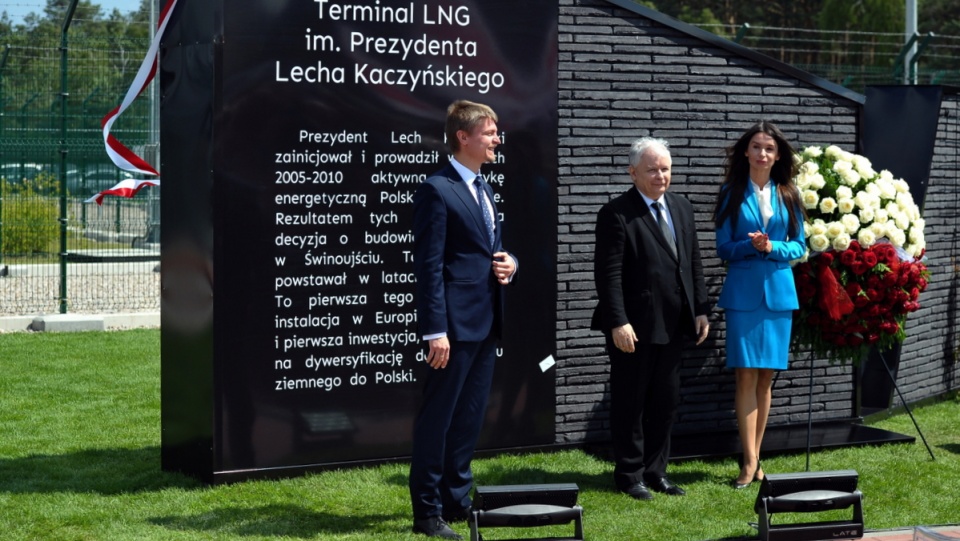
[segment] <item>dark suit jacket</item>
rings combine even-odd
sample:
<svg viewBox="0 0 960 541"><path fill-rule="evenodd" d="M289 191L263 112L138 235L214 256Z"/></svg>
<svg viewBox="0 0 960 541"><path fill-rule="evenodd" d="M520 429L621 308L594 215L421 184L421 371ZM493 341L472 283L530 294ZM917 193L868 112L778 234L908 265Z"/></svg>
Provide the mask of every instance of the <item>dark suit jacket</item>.
<svg viewBox="0 0 960 541"><path fill-rule="evenodd" d="M492 332L498 339L501 335L502 307L502 289L492 270L493 253L501 250L501 227L497 222L495 244L491 248L479 207L470 189L453 166L448 165L422 182L414 195L414 263L416 280L418 328L422 336L445 332L451 341L482 341ZM493 192L488 184L482 183L488 200L493 205ZM494 205L494 217L499 216Z"/></svg>
<svg viewBox="0 0 960 541"><path fill-rule="evenodd" d="M680 321L691 321L691 327L678 330L684 335L695 334L694 316L709 314L710 308L703 273L692 204L681 196L666 192L666 202L673 221L677 239L678 256L674 256L668 246L651 211L636 188L632 188L603 206L598 214L596 228L595 279L599 302L593 316L591 328L608 333L615 328L630 322L640 343L665 344L670 343Z"/></svg>

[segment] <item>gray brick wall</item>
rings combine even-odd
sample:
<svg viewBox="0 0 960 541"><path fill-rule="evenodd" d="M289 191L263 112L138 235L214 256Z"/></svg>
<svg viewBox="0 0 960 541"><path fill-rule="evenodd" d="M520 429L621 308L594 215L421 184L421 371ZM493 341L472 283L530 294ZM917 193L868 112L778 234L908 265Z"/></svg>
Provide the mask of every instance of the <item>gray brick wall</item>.
<svg viewBox="0 0 960 541"><path fill-rule="evenodd" d="M723 282L715 247L711 212L722 176L723 150L759 118L777 122L797 149L814 144L835 144L856 152L859 107L863 97L716 38L641 7L616 0L561 0L559 29L559 179L557 379L557 443L579 443L608 440L608 364L601 335L588 329L596 298L592 272L595 215L601 205L630 187L626 154L632 140L647 134L670 141L674 168L671 190L687 197L695 208L708 288L714 302ZM722 312L713 313L709 341L684 353L682 399L676 432L734 429L732 373L724 369ZM947 290L952 286L955 309L957 278L938 269L928 292L921 299L923 308L911 318L910 337L905 345L900 383L910 401L942 392L957 384L955 372L944 368L943 353L947 321ZM957 161L955 148L937 155L938 185L928 200L928 230L945 227L927 237L937 268L956 257ZM814 420L843 419L855 416L853 368L814 358ZM770 424L807 422L810 353L797 352L776 382ZM940 127L957 131L957 101ZM944 249L952 241L953 251Z"/></svg>
<svg viewBox="0 0 960 541"><path fill-rule="evenodd" d="M958 306L958 287L960 283L960 238L960 177L960 96L957 89L945 89L938 126L937 143L935 148L923 214L926 221L927 264L931 274L927 290L920 296L921 308L910 316L907 323L908 337L904 344L898 379L900 390L909 403L954 390L960 385L960 342ZM903 403L895 396L897 404Z"/></svg>

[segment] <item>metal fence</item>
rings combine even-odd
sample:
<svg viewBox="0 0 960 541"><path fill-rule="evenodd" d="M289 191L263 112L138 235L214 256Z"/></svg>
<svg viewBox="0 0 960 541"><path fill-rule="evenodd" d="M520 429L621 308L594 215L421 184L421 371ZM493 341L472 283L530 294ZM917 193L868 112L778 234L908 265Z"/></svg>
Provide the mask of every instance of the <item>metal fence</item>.
<svg viewBox="0 0 960 541"><path fill-rule="evenodd" d="M729 38L755 50L858 92L863 92L866 86L910 83L923 84L960 85L960 36L924 34L905 39L904 33L882 32L863 32L853 29L840 31L763 26L706 24L700 26L704 29ZM910 57L907 51L915 48L916 54Z"/></svg>
<svg viewBox="0 0 960 541"><path fill-rule="evenodd" d="M6 39L0 34L0 60L0 316L60 313L109 313L159 310L160 283L159 274L159 188L146 188L134 199L107 197L101 206L83 200L132 176L113 165L105 151L100 124L102 117L120 103L149 45L148 39L97 38L71 37L66 70L61 71L60 37ZM112 133L133 150L156 164L158 135L152 101L145 93L115 124ZM66 84L66 100L62 95L63 80Z"/></svg>

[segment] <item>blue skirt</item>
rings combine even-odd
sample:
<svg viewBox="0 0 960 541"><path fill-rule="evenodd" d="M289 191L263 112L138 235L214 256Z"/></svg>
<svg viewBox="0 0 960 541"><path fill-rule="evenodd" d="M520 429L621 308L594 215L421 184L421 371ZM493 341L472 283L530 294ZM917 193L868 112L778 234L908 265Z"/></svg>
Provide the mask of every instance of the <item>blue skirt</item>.
<svg viewBox="0 0 960 541"><path fill-rule="evenodd" d="M787 370L793 311L770 311L764 302L760 307L751 311L725 310L726 328L726 368L751 368L781 370Z"/></svg>

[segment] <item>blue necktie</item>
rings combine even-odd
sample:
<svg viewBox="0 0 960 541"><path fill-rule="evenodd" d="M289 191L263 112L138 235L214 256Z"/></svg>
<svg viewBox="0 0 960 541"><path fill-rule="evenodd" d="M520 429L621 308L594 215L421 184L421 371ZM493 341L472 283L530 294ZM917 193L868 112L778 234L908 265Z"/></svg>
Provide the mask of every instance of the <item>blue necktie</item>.
<svg viewBox="0 0 960 541"><path fill-rule="evenodd" d="M486 228L491 248L494 246L495 236L493 218L486 203L485 192L482 185L481 177L477 176L474 180L474 184L477 194L477 198L484 224Z"/></svg>
<svg viewBox="0 0 960 541"><path fill-rule="evenodd" d="M665 239L673 254L676 255L677 251L675 240L667 222L666 216L662 206L658 201L651 204L657 216L657 220L661 231Z"/></svg>

